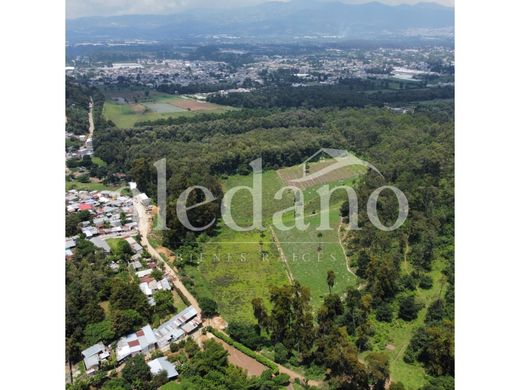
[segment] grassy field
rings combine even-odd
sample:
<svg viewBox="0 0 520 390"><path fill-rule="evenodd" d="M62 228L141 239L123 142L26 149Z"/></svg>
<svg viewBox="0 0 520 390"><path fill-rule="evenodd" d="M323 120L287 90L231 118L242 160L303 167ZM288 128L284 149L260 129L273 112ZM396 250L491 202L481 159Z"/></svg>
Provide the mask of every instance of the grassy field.
<svg viewBox="0 0 520 390"><path fill-rule="evenodd" d="M332 196L330 218L332 230L323 232L322 236L318 238L316 229L320 223L319 206L319 197L315 187L304 189L305 211L305 221L310 224L309 230L275 231L288 260L286 265L280 256L270 229L273 213L294 206L294 196L290 191L286 191L280 200L274 200L274 194L285 185L277 171L271 170L262 173L263 221L264 231L236 232L222 224L219 232L202 245L202 255L197 258L198 266L187 266L186 270L193 282L196 296L210 296L218 302L221 313L226 320L237 320L254 321L250 300L255 297L262 297L268 305L269 287L289 282L289 274L311 289L312 304L316 308L321 304L323 295L329 291L326 282L327 271L334 270L336 274L335 292L344 291L346 287L355 285L356 281L355 277L347 271L344 254L338 241L339 207L346 196L344 192L339 191ZM242 190L237 192L231 204L231 214L238 225L244 227L249 226L252 221L252 198L249 192ZM224 191L236 186L253 186L253 175L244 176L234 175L222 180ZM294 217L289 213L282 219L288 226L292 225ZM330 183L332 187L343 183L353 184L355 180L352 176L349 180Z"/></svg>
<svg viewBox="0 0 520 390"><path fill-rule="evenodd" d="M110 238L105 240L111 249L112 253L116 252L119 244L119 242L123 241L123 239L121 238Z"/></svg>
<svg viewBox="0 0 520 390"><path fill-rule="evenodd" d="M210 296L218 302L220 312L227 321L238 320L253 322L254 320L251 303L252 298L261 297L267 302L270 287L280 285L288 281L287 275L267 232L236 232L223 226L221 233L204 244L202 254L197 258L199 262L199 267L187 267L188 272L194 283L194 289L197 296Z"/></svg>
<svg viewBox="0 0 520 390"><path fill-rule="evenodd" d="M124 93L113 92L110 97L108 96L103 108L103 116L108 120L112 121L120 128L128 128L134 126L135 122L156 120L170 117L187 116L191 116L200 113L218 113L227 111L233 109L231 108L211 103L201 102L185 96L175 96L163 94L152 94L146 97L132 98L124 97Z"/></svg>
<svg viewBox="0 0 520 390"><path fill-rule="evenodd" d="M433 279L433 287L428 290L419 288L416 292L417 301L423 304L424 306L419 313L417 319L411 322L407 322L401 319L394 319L391 323L379 322L373 318L371 320L375 333L371 341L374 351L386 352L390 360L390 368L391 376L393 381L401 381L405 385L407 390L415 390L427 383L428 376L426 374L424 369L418 364L408 364L403 361L404 353L410 341L415 329L419 328L424 322L427 308L434 300L439 298L440 294L445 292L445 286L443 286L442 261L438 260L433 262L432 266L432 270L429 274ZM403 263L403 273L407 267ZM394 310L397 312L397 305Z"/></svg>
<svg viewBox="0 0 520 390"><path fill-rule="evenodd" d="M339 241L338 228L340 220L339 209L340 203L330 209L322 211L323 214L329 213L331 230L320 231L316 230L320 224L321 214L305 215L304 222L309 224L308 229L303 231L296 229L284 231L275 230L289 264L292 275L305 286L309 287L311 291L311 303L316 308L322 304L324 296L329 293L326 277L329 270L333 270L336 276L333 292L343 294L347 287L352 287L356 285L356 277L347 270L345 257Z"/></svg>
<svg viewBox="0 0 520 390"><path fill-rule="evenodd" d="M79 191L83 190L90 191L105 191L103 190L113 191L117 190L121 187L114 187L108 186L102 183L93 182L85 183L80 182L76 180L72 180L74 181L66 181L66 191L73 189L75 189Z"/></svg>

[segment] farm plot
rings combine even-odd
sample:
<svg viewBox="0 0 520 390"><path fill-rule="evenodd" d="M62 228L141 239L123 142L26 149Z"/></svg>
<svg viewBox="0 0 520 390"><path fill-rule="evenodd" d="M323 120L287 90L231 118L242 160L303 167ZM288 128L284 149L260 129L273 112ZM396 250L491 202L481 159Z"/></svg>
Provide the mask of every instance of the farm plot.
<svg viewBox="0 0 520 390"><path fill-rule="evenodd" d="M281 169L277 171L282 181L289 186L295 186L301 189L309 188L325 184L337 182L343 180L349 180L362 174L366 171L365 167L358 165L344 165L349 160L342 158L324 160Z"/></svg>
<svg viewBox="0 0 520 390"><path fill-rule="evenodd" d="M232 108L215 104L203 102L184 96L176 96L161 94L152 94L145 96L137 92L133 91L125 93L119 92L115 93L105 101L103 109L103 114L106 119L114 122L117 127L122 128L134 127L135 122L150 121L172 117L197 115L199 113L221 113L232 109Z"/></svg>
<svg viewBox="0 0 520 390"><path fill-rule="evenodd" d="M211 103L185 98L183 99L176 99L172 104L181 109L192 111L206 111L217 110L221 108L219 105Z"/></svg>

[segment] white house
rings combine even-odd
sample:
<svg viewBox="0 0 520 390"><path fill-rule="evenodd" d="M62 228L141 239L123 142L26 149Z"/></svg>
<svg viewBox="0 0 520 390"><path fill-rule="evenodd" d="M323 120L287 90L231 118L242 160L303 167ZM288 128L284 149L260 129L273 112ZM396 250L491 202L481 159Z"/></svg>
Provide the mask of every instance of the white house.
<svg viewBox="0 0 520 390"><path fill-rule="evenodd" d="M118 362L129 356L133 356L139 353L146 353L155 349L157 339L150 325L145 325L141 330L121 338L117 343L116 352L116 357Z"/></svg>
<svg viewBox="0 0 520 390"><path fill-rule="evenodd" d="M167 378L169 379L177 377L178 375L175 365L168 361L166 357L160 357L147 363L150 368L152 375L156 375L163 371L167 372Z"/></svg>

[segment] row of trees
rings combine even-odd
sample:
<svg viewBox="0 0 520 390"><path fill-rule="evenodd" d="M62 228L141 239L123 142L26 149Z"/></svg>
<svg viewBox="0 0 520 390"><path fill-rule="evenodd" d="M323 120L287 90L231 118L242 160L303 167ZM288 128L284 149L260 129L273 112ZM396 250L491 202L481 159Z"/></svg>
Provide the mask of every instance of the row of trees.
<svg viewBox="0 0 520 390"><path fill-rule="evenodd" d="M334 85L324 85L289 88L281 86L267 87L248 93L230 93L226 95L213 95L207 99L211 102L224 105L246 108L270 108L278 107L287 108L296 107L311 108L334 107L362 107L373 106L380 107L386 104L400 104L439 99L451 99L455 96L453 86L447 86L431 88L407 88L399 90L377 90L357 91L358 86L351 86L345 83Z"/></svg>

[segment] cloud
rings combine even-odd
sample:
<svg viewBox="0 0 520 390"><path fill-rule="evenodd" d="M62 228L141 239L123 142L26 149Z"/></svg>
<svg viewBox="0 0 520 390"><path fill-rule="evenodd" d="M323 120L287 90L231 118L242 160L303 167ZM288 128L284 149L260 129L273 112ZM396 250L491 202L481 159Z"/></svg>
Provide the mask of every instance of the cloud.
<svg viewBox="0 0 520 390"><path fill-rule="evenodd" d="M117 15L140 14L166 14L180 12L190 9L199 8L222 8L252 5L268 1L270 0L67 0L66 5L67 18L74 18L86 16L104 16ZM378 0L386 4L416 4L419 0ZM428 1L433 1L444 5L453 6L454 0L425 0ZM365 3L374 0L342 0L346 3Z"/></svg>
<svg viewBox="0 0 520 390"><path fill-rule="evenodd" d="M199 0L67 0L66 6L67 18L74 18L86 16L103 16L116 15L139 14L166 14L180 12L188 9L197 8L214 8L217 6L221 8L233 6L247 5L251 5L263 2L262 0L233 0L229 1Z"/></svg>

